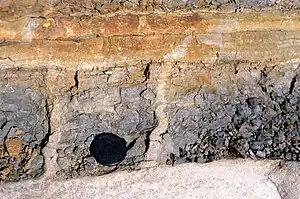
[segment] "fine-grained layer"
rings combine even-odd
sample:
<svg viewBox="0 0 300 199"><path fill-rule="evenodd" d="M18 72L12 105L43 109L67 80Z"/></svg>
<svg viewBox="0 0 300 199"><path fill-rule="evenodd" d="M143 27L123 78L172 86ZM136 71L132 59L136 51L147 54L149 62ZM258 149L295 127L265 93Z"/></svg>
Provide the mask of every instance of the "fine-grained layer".
<svg viewBox="0 0 300 199"><path fill-rule="evenodd" d="M139 163L143 160L149 144L149 135L156 125L156 119L153 105L154 101L154 90L153 86L146 83L147 79L146 71L148 70L146 65L140 65L127 68L115 69L107 71L95 71L91 72L85 71L78 71L78 91L72 94L72 90L64 95L58 97L59 100L65 99L69 100L61 110L61 118L60 137L57 150L58 155L57 160L59 175L68 176L98 174L102 174L116 169L116 167L106 167L97 164L95 159L89 154L89 146L95 136L101 133L112 133L125 139L127 143L127 153L125 159L118 167L128 167L133 166ZM89 79L100 84L85 84Z"/></svg>

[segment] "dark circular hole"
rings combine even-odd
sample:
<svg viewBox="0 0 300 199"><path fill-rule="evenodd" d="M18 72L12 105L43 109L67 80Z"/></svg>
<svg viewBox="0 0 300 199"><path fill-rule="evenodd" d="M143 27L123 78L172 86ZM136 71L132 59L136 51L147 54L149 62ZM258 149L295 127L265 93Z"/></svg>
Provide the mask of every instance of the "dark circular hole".
<svg viewBox="0 0 300 199"><path fill-rule="evenodd" d="M109 133L101 133L94 138L90 146L90 154L95 158L97 162L103 165L110 166L112 166L117 165L123 161L126 155L126 141L122 138L121 138L116 135Z"/></svg>

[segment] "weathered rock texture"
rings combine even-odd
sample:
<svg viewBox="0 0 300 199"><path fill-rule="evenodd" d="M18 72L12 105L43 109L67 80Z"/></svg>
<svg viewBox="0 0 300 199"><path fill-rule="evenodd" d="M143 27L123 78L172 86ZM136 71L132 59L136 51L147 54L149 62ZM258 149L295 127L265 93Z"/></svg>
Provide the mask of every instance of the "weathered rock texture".
<svg viewBox="0 0 300 199"><path fill-rule="evenodd" d="M156 127L157 122L153 106L154 100L153 86L146 84L147 78L147 64L115 69L100 72L91 72L81 75L79 71L75 73L80 77L75 86L81 88L75 93L76 88L71 88L70 92L59 97L66 98L67 102L63 107L61 111L61 136L58 142L57 149L58 157L57 162L61 172L67 175L71 175L89 173L94 173L116 169L113 167L107 168L98 166L94 158L89 156L89 146L95 135L106 132L112 133L124 138L127 143L127 156L120 166L132 166L142 161L149 145L148 140L152 130Z"/></svg>
<svg viewBox="0 0 300 199"><path fill-rule="evenodd" d="M45 172L46 177L71 177L109 173L119 169L133 169L167 163L172 165L192 161L203 163L224 158L234 157L279 159L299 161L300 139L299 117L300 91L300 26L299 1L113 1L0 1L0 179L6 181L39 176ZM124 138L127 143L127 156L121 164L115 167L99 166L90 155L88 149L93 137L102 132L111 132Z"/></svg>
<svg viewBox="0 0 300 199"><path fill-rule="evenodd" d="M234 62L217 64L208 69L204 65L186 64L177 64L172 69L171 79L169 88L171 92L171 103L168 108L169 122L168 129L165 135L166 139L166 146L172 142L174 149L169 161L173 163L179 159L187 161L206 162L226 157L240 157L281 159L294 160L300 160L299 152L300 130L300 115L299 111L300 101L300 67L299 63L292 63L275 65L271 64Z"/></svg>
<svg viewBox="0 0 300 199"><path fill-rule="evenodd" d="M34 71L27 71L11 69L1 70L1 78L0 83L1 85L0 100L0 158L1 180L18 180L25 177L41 175L44 170L44 159L41 150L46 144L50 133L49 119L50 115L51 103L46 92L42 92L44 89L44 83L42 79L42 74ZM30 85L29 78L36 78L34 82L37 85ZM18 84L20 81L22 85Z"/></svg>
<svg viewBox="0 0 300 199"><path fill-rule="evenodd" d="M2 0L0 6L1 18L14 19L14 18L28 15L35 16L78 16L95 15L112 14L118 12L145 12L150 13L178 11L176 10L185 11L190 11L198 9L213 11L241 12L245 10L257 10L257 11L270 9L291 10L295 10L299 9L300 4L299 0L86 0L82 1L70 0L65 1L53 0L39 0L41 1L28 0L18 1Z"/></svg>

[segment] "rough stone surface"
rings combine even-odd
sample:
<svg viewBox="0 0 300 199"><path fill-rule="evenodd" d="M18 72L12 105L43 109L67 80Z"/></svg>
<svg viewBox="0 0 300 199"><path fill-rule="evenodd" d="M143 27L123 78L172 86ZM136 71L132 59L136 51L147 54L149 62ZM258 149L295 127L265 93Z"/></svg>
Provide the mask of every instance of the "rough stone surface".
<svg viewBox="0 0 300 199"><path fill-rule="evenodd" d="M109 71L95 75L86 79L82 76L76 85L78 92L72 94L72 88L66 96L61 96L58 98L67 98L67 102L61 111L61 119L60 138L58 142L57 151L58 154L57 161L60 170L58 171L59 175L72 176L90 174L105 173L119 168L128 167L136 165L142 161L149 145L149 136L157 123L153 106L154 100L154 91L152 87L146 83L141 83L147 81L147 75L145 76L148 67L145 65L138 68L134 67ZM106 167L98 165L89 153L89 147L95 135L105 132L115 134L125 139L127 143L127 154L125 160L117 167ZM102 85L97 86L93 84L89 85L84 85L85 80L90 82L91 78L97 79L98 82L106 82ZM135 85L138 81L141 84ZM127 87L126 84L132 84Z"/></svg>
<svg viewBox="0 0 300 199"><path fill-rule="evenodd" d="M3 79L1 79L0 96L0 167L0 180L9 180L14 181L26 178L40 176L44 170L44 160L41 151L47 141L47 136L49 136L49 100L46 94L31 88L27 85L23 84L23 85L14 84L10 81L19 74L15 73L10 73L13 71L1 71L1 75L5 74Z"/></svg>
<svg viewBox="0 0 300 199"><path fill-rule="evenodd" d="M262 1L257 0L211 1L174 0L160 1L152 0L110 1L102 0L66 1L48 0L0 1L0 136L1 180L15 180L38 176L45 170L46 179L59 176L70 177L105 174L120 169L138 169L148 163L165 164L176 164L193 161L203 163L224 158L240 157L258 159L279 159L299 161L299 100L300 20L298 0ZM126 139L128 151L126 158L119 167L104 167L98 165L88 152L89 144L96 134L109 131Z"/></svg>
<svg viewBox="0 0 300 199"><path fill-rule="evenodd" d="M299 8L300 4L299 0L220 0L87 0L78 2L74 0L61 1L55 0L42 0L37 2L30 0L19 0L15 1L9 0L2 0L0 6L1 19L6 17L9 20L22 17L30 14L34 16L81 16L110 14L117 12L141 12L146 13L178 11L176 10L187 11L198 9L203 9L215 11L241 12L245 9L255 10L270 9L290 10Z"/></svg>
<svg viewBox="0 0 300 199"><path fill-rule="evenodd" d="M184 161L207 162L226 157L262 158L294 160L299 162L300 116L299 106L300 102L300 67L299 63L270 66L266 65L262 67L257 64L236 63L227 65L221 64L223 73L220 73L220 66L216 65L214 69L207 70L204 66L196 66L192 64L187 66L181 65L174 65L171 81L169 96L172 102L168 109L169 117L169 127L165 135L166 145L172 145L173 150L168 161L172 164ZM228 72L224 76L226 69Z"/></svg>
<svg viewBox="0 0 300 199"><path fill-rule="evenodd" d="M95 198L169 198L177 199L182 198L192 199L195 198L202 198L213 199L217 198L236 199L242 198L255 199L281 199L276 187L268 177L268 174L279 162L255 161L234 160L236 161L221 161L203 165L197 164L184 164L173 167L166 166L131 172L125 171L98 177L83 178L63 181L32 180L11 184L13 183L0 185L0 197L4 199L9 198L17 199L34 198L78 198L82 199Z"/></svg>

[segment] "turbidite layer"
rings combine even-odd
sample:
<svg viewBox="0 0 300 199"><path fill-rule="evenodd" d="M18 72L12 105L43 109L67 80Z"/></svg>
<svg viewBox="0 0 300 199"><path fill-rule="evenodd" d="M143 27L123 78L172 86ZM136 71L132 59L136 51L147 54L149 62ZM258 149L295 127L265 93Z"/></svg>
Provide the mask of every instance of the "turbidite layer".
<svg viewBox="0 0 300 199"><path fill-rule="evenodd" d="M300 96L300 30L298 2L294 1L293 6L286 1L270 1L263 3L256 1L234 1L227 3L215 1L177 1L177 6L171 7L173 1L161 2L161 11L156 1L139 1L136 6L128 2L84 1L80 3L75 2L37 1L7 2L0 5L0 173L1 180L10 181L40 176L44 173L47 178L99 175L119 170L134 170L159 164L175 165L184 162L196 162L203 163L224 158L281 159L299 161L300 145L299 112ZM127 156L119 166L107 167L98 165L87 149L94 136L103 132L111 132L124 138L127 143ZM187 9L179 11L182 2Z"/></svg>

